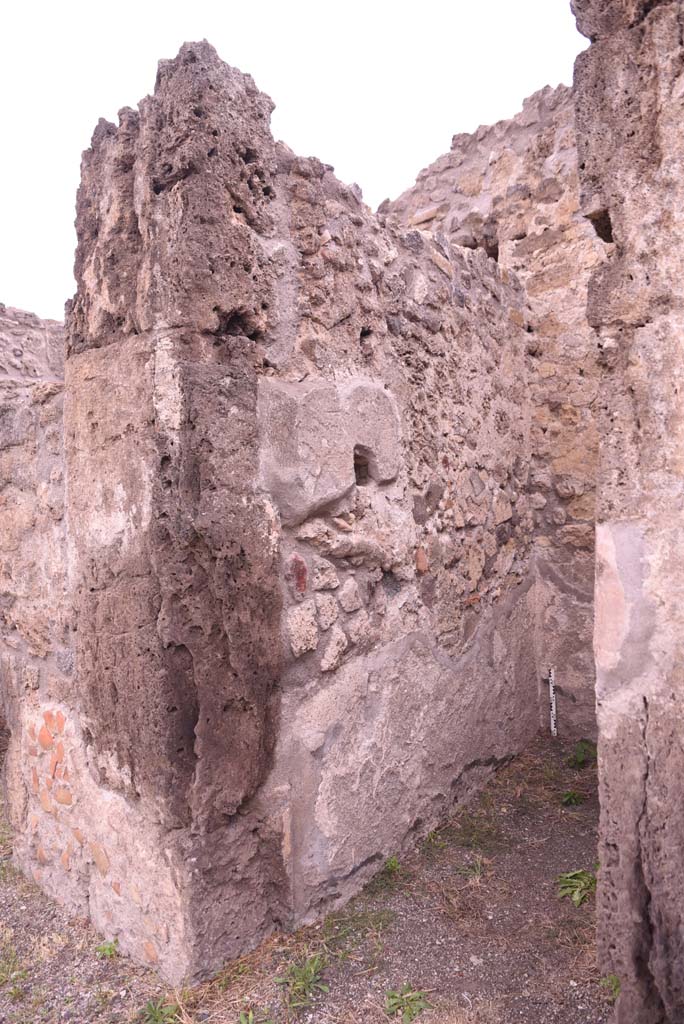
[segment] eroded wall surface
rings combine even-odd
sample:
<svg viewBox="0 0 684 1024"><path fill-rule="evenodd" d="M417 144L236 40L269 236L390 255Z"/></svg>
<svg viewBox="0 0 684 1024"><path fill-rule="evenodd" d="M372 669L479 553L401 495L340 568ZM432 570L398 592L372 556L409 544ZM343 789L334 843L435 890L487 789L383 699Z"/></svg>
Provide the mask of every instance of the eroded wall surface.
<svg viewBox="0 0 684 1024"><path fill-rule="evenodd" d="M100 121L84 159L78 202L77 292L67 319L64 428L67 503L54 546L73 670L30 700L11 698L10 796L19 862L53 894L84 911L127 952L155 964L172 981L205 973L278 927L290 927L351 896L386 860L433 827L501 761L525 745L538 728L530 486L531 452L525 295L517 278L480 251L460 249L419 229L386 226L319 160L299 158L269 135L270 101L204 43L184 46L176 60L161 63L154 95L121 114L118 127ZM39 468L28 429L20 437L35 493ZM43 535L32 527L20 543L44 546Z"/></svg>
<svg viewBox="0 0 684 1024"><path fill-rule="evenodd" d="M100 769L89 735L92 722L83 703L81 679L74 649L80 626L70 594L63 432L64 326L8 307L0 307L0 464L2 500L0 678L3 714L9 735L3 778L10 822L15 831L14 858L32 879L79 914L89 915L104 934L112 934L116 922L140 957L156 962L157 933L161 933L181 965L188 961L183 946L182 918L177 880L170 881L160 830L120 794L99 784ZM123 920L119 912L125 883L129 901ZM71 485L77 487L90 488L90 481Z"/></svg>
<svg viewBox="0 0 684 1024"><path fill-rule="evenodd" d="M0 719L8 746L3 779L12 824L17 830L17 850L32 849L34 873L39 881L45 852L33 835L36 805L49 802L48 787L68 799L68 778L63 778L63 758L48 772L42 762L38 737L47 737L41 712L68 691L74 680L65 602L66 582L62 416L63 404L63 326L0 304L0 513L3 525L0 552Z"/></svg>
<svg viewBox="0 0 684 1024"><path fill-rule="evenodd" d="M617 1017L621 1024L673 1024L684 1019L684 958L682 856L684 841L684 810L681 799L684 666L684 604L682 596L684 417L682 413L683 352L684 170L682 4L626 1L609 4L574 0L579 27L593 43L577 60L575 76L582 201L585 212L612 232L615 252L589 283L588 316L598 335L602 364L595 648L596 653L601 801L601 865L598 906L599 938L604 969L622 981Z"/></svg>
<svg viewBox="0 0 684 1024"><path fill-rule="evenodd" d="M530 497L534 512L537 619L536 637L542 723L548 725L547 690L543 680L551 666L556 672L559 734L567 738L594 737L596 732L592 639L593 617L595 488L598 449L597 414L598 372L595 336L585 317L588 277L604 261L608 246L580 209L572 90L562 86L544 89L529 98L516 118L454 137L451 150L419 174L415 185L399 198L380 207L391 217L448 239L453 244L484 251L504 269L514 272L525 288L528 306L523 312L527 338L528 393L532 407L532 461Z"/></svg>
<svg viewBox="0 0 684 1024"><path fill-rule="evenodd" d="M3 529L0 555L0 668L2 679L0 714L9 729L17 722L24 701L38 701L40 694L58 693L68 684L71 668L64 604L64 488L62 427L63 375L63 325L41 320L31 314L0 304L0 497ZM9 752L10 773L19 771L17 747Z"/></svg>

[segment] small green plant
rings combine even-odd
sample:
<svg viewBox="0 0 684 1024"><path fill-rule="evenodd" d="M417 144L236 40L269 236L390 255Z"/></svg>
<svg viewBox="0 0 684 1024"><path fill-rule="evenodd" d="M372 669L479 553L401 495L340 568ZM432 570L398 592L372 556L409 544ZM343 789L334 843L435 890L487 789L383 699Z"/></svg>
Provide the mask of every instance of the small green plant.
<svg viewBox="0 0 684 1024"><path fill-rule="evenodd" d="M580 806L584 801L584 797L580 792L573 790L568 790L563 793L561 797L561 803L565 806Z"/></svg>
<svg viewBox="0 0 684 1024"><path fill-rule="evenodd" d="M272 1024L271 1020L261 1015L260 1011L255 1011L250 1008L249 1009L241 1010L239 1016L237 1024Z"/></svg>
<svg viewBox="0 0 684 1024"><path fill-rule="evenodd" d="M589 740L585 739L581 739L575 744L572 755L570 757L569 762L570 766L578 770L584 769L591 764L595 764L597 757L597 751L596 744Z"/></svg>
<svg viewBox="0 0 684 1024"><path fill-rule="evenodd" d="M179 1020L179 1006L175 1003L165 1003L163 999L157 1000L150 1000L141 1011L139 1018L140 1024L176 1024Z"/></svg>
<svg viewBox="0 0 684 1024"><path fill-rule="evenodd" d="M484 875L487 863L483 857L476 855L471 862L464 865L457 869L457 873L465 877L473 882L479 882Z"/></svg>
<svg viewBox="0 0 684 1024"><path fill-rule="evenodd" d="M417 1018L422 1011L431 1007L424 991L414 989L406 982L399 991L392 990L386 991L385 1011L388 1016L396 1016L401 1015L402 1024L409 1024Z"/></svg>
<svg viewBox="0 0 684 1024"><path fill-rule="evenodd" d="M119 952L118 947L118 938L114 938L113 940L104 941L95 948L96 956L100 959L112 959L118 956Z"/></svg>
<svg viewBox="0 0 684 1024"><path fill-rule="evenodd" d="M296 1011L310 1007L314 997L320 992L327 993L329 988L322 980L322 975L326 965L326 960L324 954L318 953L309 957L301 963L290 963L282 976L275 979L277 984L283 987L286 1004L289 1010Z"/></svg>
<svg viewBox="0 0 684 1024"><path fill-rule="evenodd" d="M18 1002L24 999L25 995L25 991L21 986L17 984L13 984L9 990L9 997L12 1002Z"/></svg>
<svg viewBox="0 0 684 1024"><path fill-rule="evenodd" d="M429 832L423 841L422 848L424 852L432 852L445 849L448 845L440 830L434 830Z"/></svg>
<svg viewBox="0 0 684 1024"><path fill-rule="evenodd" d="M384 871L389 877L394 877L401 869L400 862L396 856L392 856L385 862Z"/></svg>
<svg viewBox="0 0 684 1024"><path fill-rule="evenodd" d="M228 965L221 974L217 976L216 983L219 990L224 991L231 987L237 980L250 973L251 969L250 962L238 961Z"/></svg>
<svg viewBox="0 0 684 1024"><path fill-rule="evenodd" d="M614 974L610 974L600 979L600 984L606 991L609 999L611 1003L615 1003L620 995L621 985L619 977Z"/></svg>
<svg viewBox="0 0 684 1024"><path fill-rule="evenodd" d="M386 860L382 870L370 881L367 891L372 895L389 890L395 887L406 874L405 870L400 863L396 856L392 856Z"/></svg>
<svg viewBox="0 0 684 1024"><path fill-rule="evenodd" d="M578 908L596 889L597 881L595 873L582 869L564 873L558 876L558 892L559 898L569 897L574 905Z"/></svg>

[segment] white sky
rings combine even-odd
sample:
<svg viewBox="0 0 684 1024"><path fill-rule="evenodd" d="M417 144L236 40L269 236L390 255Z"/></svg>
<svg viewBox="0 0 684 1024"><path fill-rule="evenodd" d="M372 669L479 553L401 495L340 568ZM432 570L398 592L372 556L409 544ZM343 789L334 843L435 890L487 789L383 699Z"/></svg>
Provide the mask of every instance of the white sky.
<svg viewBox="0 0 684 1024"><path fill-rule="evenodd" d="M573 58L587 43L576 31L567 0L393 0L239 0L136 0L49 0L5 0L0 17L0 121L4 146L0 166L0 301L61 320L64 301L73 293L74 209L80 158L99 116L115 121L119 108L134 105L153 88L157 59L173 57L183 41L208 38L225 61L249 73L277 105L272 120L273 133L302 155L315 155L334 166L339 179L360 184L367 202L374 207L411 185L420 169L450 148L452 134L514 115L526 96L547 84L571 83Z"/></svg>

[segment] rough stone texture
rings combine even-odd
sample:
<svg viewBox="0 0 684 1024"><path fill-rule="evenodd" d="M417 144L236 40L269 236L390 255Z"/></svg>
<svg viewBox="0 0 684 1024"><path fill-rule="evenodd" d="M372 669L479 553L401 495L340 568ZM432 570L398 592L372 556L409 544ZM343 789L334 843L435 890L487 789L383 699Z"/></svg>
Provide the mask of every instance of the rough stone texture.
<svg viewBox="0 0 684 1024"><path fill-rule="evenodd" d="M525 288L528 306L523 312L527 335L528 391L532 406L532 444L531 501L535 516L536 636L542 714L547 723L545 676L551 665L556 669L559 733L567 737L595 736L594 667L592 647L594 563L594 513L598 439L596 421L598 370L594 335L586 320L586 291L591 272L604 260L606 245L579 209L573 97L568 87L547 88L526 100L522 112L511 120L481 128L473 135L455 135L451 151L419 174L415 186L384 209L401 222L444 235L454 244L484 250L506 270L514 271Z"/></svg>
<svg viewBox="0 0 684 1024"><path fill-rule="evenodd" d="M136 899L125 884L111 928L122 933L122 947L156 961L171 979L201 972L252 943L289 916L279 823L250 805L272 762L277 690L283 655L274 507L258 489L257 370L263 363L259 342L275 300L276 270L262 241L274 235L272 206L275 148L267 128L271 105L248 77L228 72L210 48L187 46L174 62L161 62L154 94L137 111L121 111L119 128L100 122L84 159L78 202L77 294L68 317L65 426L69 503L70 570L77 631L75 650L91 759L98 765L99 782L137 808L143 826L154 825L147 841L176 903L176 913L159 915L167 932L133 933L127 917Z"/></svg>
<svg viewBox="0 0 684 1024"><path fill-rule="evenodd" d="M684 427L680 395L683 370L684 134L682 115L684 80L683 10L680 2L599 4L575 1L580 27L597 41L577 59L575 76L582 204L586 214L609 230L615 243L609 261L593 275L589 289L588 316L597 333L603 368L601 391L601 464L598 498L596 617L595 637L602 816L599 903L599 940L605 969L622 980L616 1019L622 1024L674 1024L684 1019L684 959L682 853L684 838L684 808L681 801L682 755L682 695L684 688L684 604L682 591Z"/></svg>
<svg viewBox="0 0 684 1024"><path fill-rule="evenodd" d="M10 819L16 831L14 856L36 882L80 913L90 915L98 928L110 935L125 891L132 903L127 912L128 945L149 961L155 961L154 933L160 932L181 965L186 961L182 931L168 932L169 922L182 921L177 882L169 879L160 833L127 801L96 782L97 767L87 742L87 719L73 709L80 704L80 676L75 670L72 643L79 620L74 620L68 596L62 412L63 400L63 326L10 308L0 307L0 388L2 392L0 427L0 465L2 502L0 675L3 713L10 733L4 775Z"/></svg>
<svg viewBox="0 0 684 1024"><path fill-rule="evenodd" d="M199 975L253 945L272 930L310 920L352 895L382 864L432 828L500 762L523 747L538 729L537 600L533 554L540 467L561 449L541 452L529 393L537 384L527 327L534 319L518 276L481 249L454 246L447 235L377 217L322 162L297 157L269 134L270 101L204 43L185 45L175 60L161 63L154 94L114 126L100 121L84 159L78 202L77 294L68 312L63 435L67 499L52 557L59 559L49 593L70 631L45 649L73 651L73 671L28 699L10 685L10 792L18 862L48 890L85 913L132 955L153 963L172 981ZM43 462L28 427L20 430L21 456L27 464L26 494L39 491ZM22 545L45 545L42 529L22 533ZM576 513L575 536L586 540L587 521ZM573 253L589 253L578 226Z"/></svg>
<svg viewBox="0 0 684 1024"><path fill-rule="evenodd" d="M68 686L71 668L64 599L65 584L64 503L62 429L63 325L0 305L0 515L3 523L0 553L0 733L9 729L16 738L7 755L6 784L17 791L17 808L22 807L20 776L22 768L18 752L20 708L38 700L40 695L56 695Z"/></svg>
<svg viewBox="0 0 684 1024"><path fill-rule="evenodd" d="M677 0L571 0L571 8L576 17L579 31L593 41L600 37L616 33L623 29L638 26L655 7L666 4L673 4Z"/></svg>

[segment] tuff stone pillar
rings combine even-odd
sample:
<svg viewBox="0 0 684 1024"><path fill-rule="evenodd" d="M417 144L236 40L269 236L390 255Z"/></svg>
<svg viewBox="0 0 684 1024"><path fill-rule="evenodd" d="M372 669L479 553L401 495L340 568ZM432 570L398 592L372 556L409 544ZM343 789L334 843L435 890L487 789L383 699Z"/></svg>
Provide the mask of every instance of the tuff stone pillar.
<svg viewBox="0 0 684 1024"><path fill-rule="evenodd" d="M275 693L280 664L280 597L272 519L265 497L258 492L257 383L259 339L267 323L273 279L261 242L274 234L270 211L275 148L267 128L271 105L247 76L227 72L210 47L187 45L175 61L161 63L154 94L134 110L121 111L119 128L100 122L84 160L78 200L77 294L68 315L65 425L71 584L74 607L76 665L90 756L101 785L113 789L168 838L149 837L175 889L186 963L170 973L192 972L219 930L228 956L244 931L243 914L259 922L278 916L277 896L261 907L257 890L278 885L256 824L242 829L250 800L266 774L273 749ZM160 922L161 940L146 936L151 960L160 956L169 922ZM226 874L242 881L243 897L221 891Z"/></svg>
<svg viewBox="0 0 684 1024"><path fill-rule="evenodd" d="M597 2L574 0L578 23L593 45L577 59L575 76L578 149L583 210L609 244L611 255L589 282L588 318L595 329L603 367L598 498L595 653L597 669L601 803L601 868L598 906L600 947L604 970L618 975L622 988L617 1013L620 1024L674 1024L684 1018L684 805L682 798L684 706L684 429L684 121L682 117L684 90L684 8L680 2Z"/></svg>

